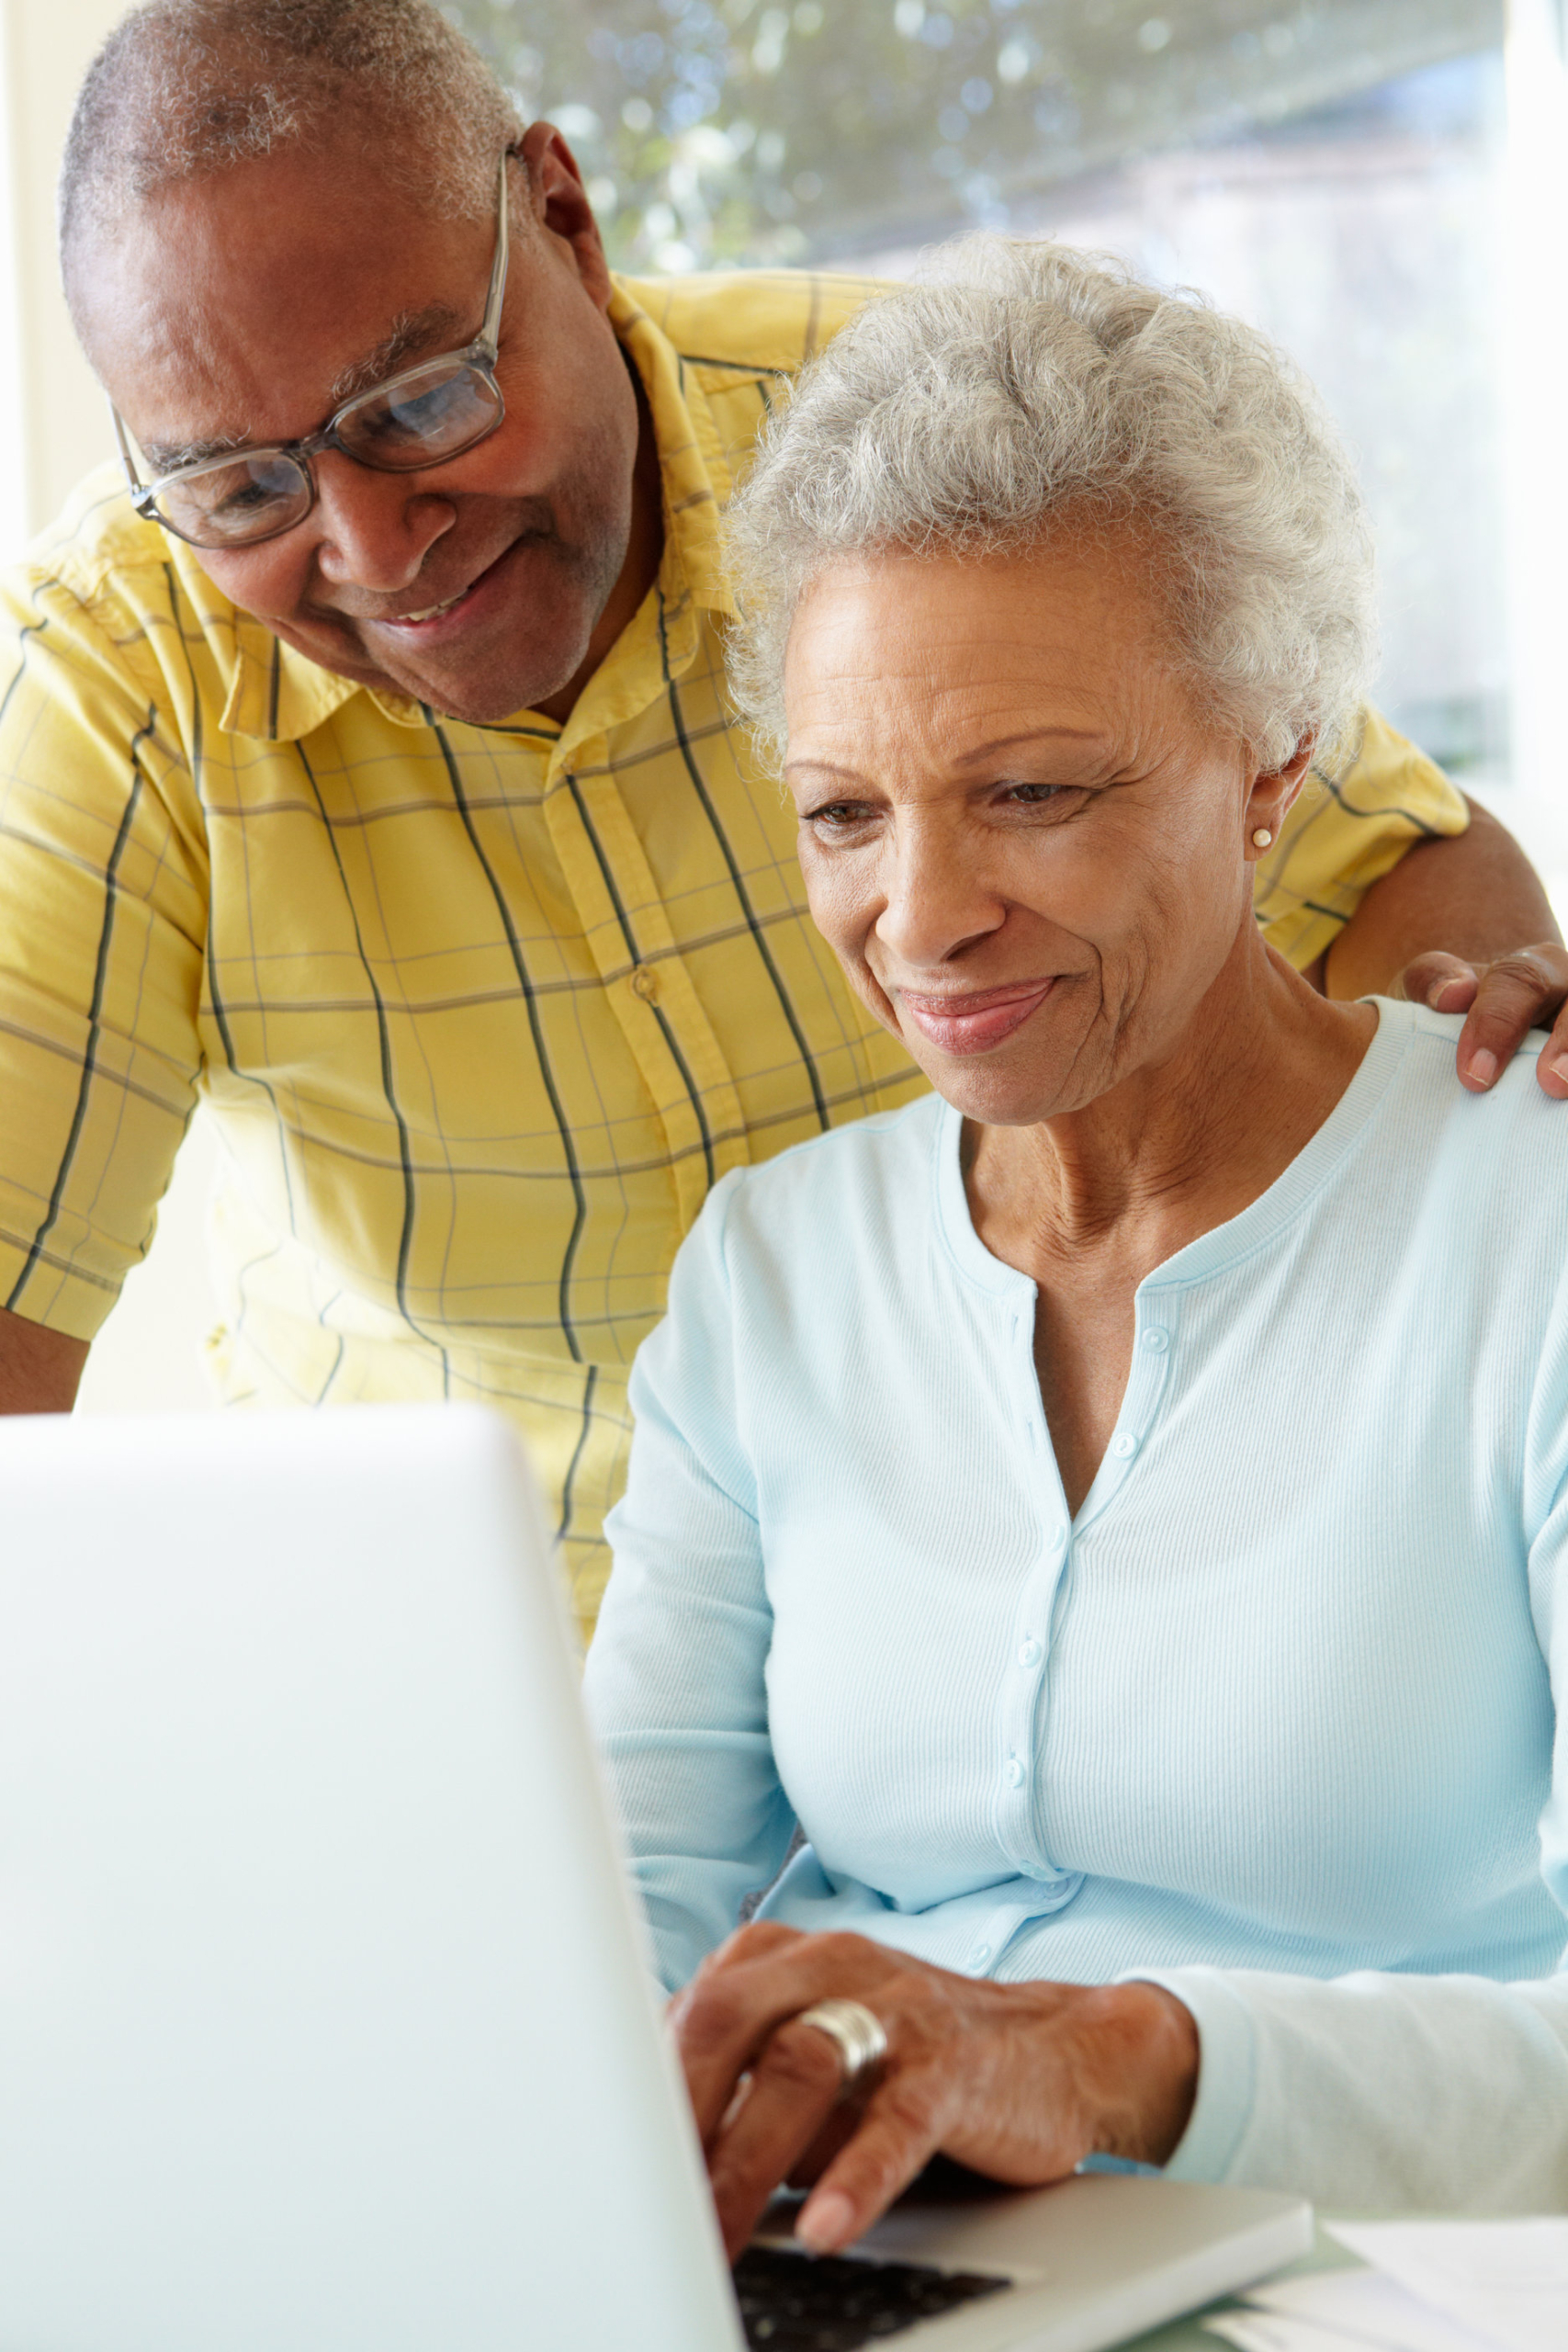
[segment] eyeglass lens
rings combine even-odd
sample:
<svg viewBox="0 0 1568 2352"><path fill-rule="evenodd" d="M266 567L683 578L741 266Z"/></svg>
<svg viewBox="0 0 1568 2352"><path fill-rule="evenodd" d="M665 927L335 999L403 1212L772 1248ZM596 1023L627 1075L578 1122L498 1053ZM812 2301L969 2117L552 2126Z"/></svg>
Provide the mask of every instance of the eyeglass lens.
<svg viewBox="0 0 1568 2352"><path fill-rule="evenodd" d="M336 435L343 447L363 463L386 470L415 469L471 445L498 422L502 412L499 392L487 378L470 366L438 360L426 368L412 370L389 385L367 395L340 417Z"/></svg>
<svg viewBox="0 0 1568 2352"><path fill-rule="evenodd" d="M333 441L357 461L379 471L416 470L464 451L494 429L503 413L500 391L484 373L471 364L448 358L407 372L391 384L366 393L337 418ZM261 451L219 461L164 484L157 497L157 511L176 532L197 544L217 547L240 545L276 535L302 518L312 503L311 481L304 462L280 452Z"/></svg>

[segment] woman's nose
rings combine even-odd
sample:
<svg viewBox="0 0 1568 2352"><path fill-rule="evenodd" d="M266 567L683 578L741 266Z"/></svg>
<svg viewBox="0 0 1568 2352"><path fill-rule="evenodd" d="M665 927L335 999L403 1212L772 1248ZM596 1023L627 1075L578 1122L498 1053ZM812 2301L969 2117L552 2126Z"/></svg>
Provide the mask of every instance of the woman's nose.
<svg viewBox="0 0 1568 2352"><path fill-rule="evenodd" d="M1007 902L987 869L987 863L960 829L915 821L896 826L885 903L875 927L882 944L910 969L930 968L948 961L965 947L998 929L1006 920Z"/></svg>
<svg viewBox="0 0 1568 2352"><path fill-rule="evenodd" d="M414 582L431 548L456 523L456 510L449 499L418 489L416 477L375 471L333 450L317 456L317 566L326 581L385 594L400 593Z"/></svg>

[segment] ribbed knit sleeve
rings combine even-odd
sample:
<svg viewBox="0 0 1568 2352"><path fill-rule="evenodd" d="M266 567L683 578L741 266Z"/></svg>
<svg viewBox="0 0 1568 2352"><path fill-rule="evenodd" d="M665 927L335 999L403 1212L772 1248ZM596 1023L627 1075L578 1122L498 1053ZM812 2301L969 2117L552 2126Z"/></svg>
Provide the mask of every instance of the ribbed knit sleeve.
<svg viewBox="0 0 1568 2352"><path fill-rule="evenodd" d="M1274 1973L1188 1968L1138 1972L1183 1999L1198 2021L1202 2050L1200 2096L1188 2129L1167 2169L1171 2177L1289 2189L1341 2211L1561 2211L1568 2209L1568 1979L1561 1975L1513 1985L1467 1976L1421 1977L1365 1972L1325 1982Z"/></svg>
<svg viewBox="0 0 1568 2352"><path fill-rule="evenodd" d="M1553 2212L1568 2210L1568 1973L1509 1984L1477 1976L1354 1973L1325 1982L1292 1974L1198 1967L1138 1971L1182 1998L1199 2025L1201 2048L1200 2096L1168 2171L1176 2177L1290 2188L1341 2209ZM1531 1614L1551 1684L1555 1713L1551 1792L1540 1819L1541 1871L1560 1905L1568 1905L1568 1272L1559 1284L1525 1419L1523 1499Z"/></svg>
<svg viewBox="0 0 1568 2352"><path fill-rule="evenodd" d="M668 1317L638 1353L628 1393L636 1419L628 1495L606 1523L617 1563L585 1673L584 1700L610 1772L653 1938L657 1969L668 1990L677 1988L735 1926L744 1896L773 1880L787 1851L795 1820L778 1781L769 1735L764 1668L772 1632L751 1470L736 1435L734 1347L723 1241L735 1177L716 1188L674 1265Z"/></svg>

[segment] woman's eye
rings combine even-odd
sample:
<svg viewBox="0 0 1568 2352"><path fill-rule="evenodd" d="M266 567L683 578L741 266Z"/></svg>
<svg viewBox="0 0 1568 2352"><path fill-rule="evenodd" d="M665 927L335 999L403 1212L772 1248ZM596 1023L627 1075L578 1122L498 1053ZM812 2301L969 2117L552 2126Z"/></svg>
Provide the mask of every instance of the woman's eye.
<svg viewBox="0 0 1568 2352"><path fill-rule="evenodd" d="M846 830L864 820L870 812L864 804L838 802L825 805L809 812L808 821L829 830Z"/></svg>
<svg viewBox="0 0 1568 2352"><path fill-rule="evenodd" d="M1008 787L1006 797L1017 803L1032 806L1045 804L1061 796L1065 788L1056 785L1036 784L1023 784Z"/></svg>

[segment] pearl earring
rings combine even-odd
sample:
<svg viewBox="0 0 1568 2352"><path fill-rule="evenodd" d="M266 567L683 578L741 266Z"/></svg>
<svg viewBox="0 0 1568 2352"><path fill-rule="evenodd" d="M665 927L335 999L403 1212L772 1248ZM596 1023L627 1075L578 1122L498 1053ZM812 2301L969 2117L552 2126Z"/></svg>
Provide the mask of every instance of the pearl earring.
<svg viewBox="0 0 1568 2352"><path fill-rule="evenodd" d="M1261 827L1255 830L1251 836L1253 845L1260 850L1265 849L1271 845L1273 839L1272 831Z"/></svg>

